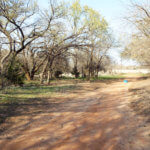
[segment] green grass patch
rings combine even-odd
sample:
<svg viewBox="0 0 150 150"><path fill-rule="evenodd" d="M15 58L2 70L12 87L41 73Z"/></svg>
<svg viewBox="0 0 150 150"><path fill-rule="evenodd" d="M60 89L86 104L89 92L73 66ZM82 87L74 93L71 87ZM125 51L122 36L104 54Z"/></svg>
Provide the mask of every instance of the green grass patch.
<svg viewBox="0 0 150 150"><path fill-rule="evenodd" d="M28 113L31 107L35 112L40 112L42 107L44 109L45 109L53 107L54 104L47 100L49 99L49 98L57 95L63 93L71 91L76 89L80 87L79 86L72 84L73 85L54 86L38 86L34 83L25 83L27 84L23 87L11 87L0 90L0 124L5 122L6 119L12 116L19 115L21 115L25 113Z"/></svg>
<svg viewBox="0 0 150 150"><path fill-rule="evenodd" d="M3 103L12 103L24 101L37 98L47 98L53 95L58 93L62 93L73 90L77 89L77 86L75 85L56 86L35 86L37 85L31 86L27 86L27 85L23 87L10 87L6 89L0 91L0 104Z"/></svg>
<svg viewBox="0 0 150 150"><path fill-rule="evenodd" d="M124 76L120 75L103 75L105 76L100 76L96 78L91 79L93 80L113 80L126 78Z"/></svg>

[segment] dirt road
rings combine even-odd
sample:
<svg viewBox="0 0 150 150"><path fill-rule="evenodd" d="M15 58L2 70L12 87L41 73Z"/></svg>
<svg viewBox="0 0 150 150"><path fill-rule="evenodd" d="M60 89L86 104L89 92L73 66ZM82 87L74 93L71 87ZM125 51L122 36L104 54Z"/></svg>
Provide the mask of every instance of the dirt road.
<svg viewBox="0 0 150 150"><path fill-rule="evenodd" d="M82 88L69 95L65 94L63 98L51 99L41 106L37 106L36 110L40 110L38 113L33 113L36 109L32 107L30 108L31 114L30 112L21 116L16 116L10 120L11 126L6 127L9 128L3 132L0 136L0 150L150 150L150 125L146 124L143 118L135 115L128 105L132 96L128 91L128 87L130 83L126 84L117 81L113 83L104 85L100 83L87 83L81 84Z"/></svg>

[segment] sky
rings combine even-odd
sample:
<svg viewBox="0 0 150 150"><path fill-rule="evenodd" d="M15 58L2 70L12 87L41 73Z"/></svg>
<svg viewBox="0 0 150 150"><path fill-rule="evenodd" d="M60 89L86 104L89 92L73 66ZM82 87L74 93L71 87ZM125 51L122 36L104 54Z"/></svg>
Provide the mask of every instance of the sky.
<svg viewBox="0 0 150 150"><path fill-rule="evenodd" d="M124 17L127 11L127 6L129 2L129 0L80 0L82 6L83 5L87 5L92 8L98 11L107 21L113 33L113 35L117 40L120 39L123 41L127 40L128 35L132 32L130 28L124 20L123 22L123 15ZM118 47L120 48L115 48L111 49L109 53L112 57L112 59L116 61L119 64L128 65L132 65L137 64L131 60L123 60L121 61L120 55L120 51L124 50L123 49L123 47ZM46 8L48 5L48 0L38 0L40 6L44 8ZM65 1L71 2L74 0L66 0Z"/></svg>

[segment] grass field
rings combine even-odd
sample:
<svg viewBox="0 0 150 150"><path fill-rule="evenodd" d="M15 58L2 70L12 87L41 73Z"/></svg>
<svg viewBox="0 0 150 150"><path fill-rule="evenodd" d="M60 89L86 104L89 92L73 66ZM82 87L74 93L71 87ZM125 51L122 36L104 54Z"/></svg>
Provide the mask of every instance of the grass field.
<svg viewBox="0 0 150 150"><path fill-rule="evenodd" d="M71 85L55 86L34 86L36 85L32 86L16 87L10 87L6 89L0 91L0 104L3 103L7 103L5 102L11 103L19 101L23 101L27 100L31 98L45 98L57 93L61 93L72 90L76 89L78 87L75 85Z"/></svg>

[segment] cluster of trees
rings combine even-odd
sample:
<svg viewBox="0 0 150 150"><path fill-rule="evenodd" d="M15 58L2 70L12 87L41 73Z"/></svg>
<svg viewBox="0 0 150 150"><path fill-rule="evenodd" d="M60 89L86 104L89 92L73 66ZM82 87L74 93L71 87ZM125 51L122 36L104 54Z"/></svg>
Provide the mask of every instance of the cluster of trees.
<svg viewBox="0 0 150 150"><path fill-rule="evenodd" d="M143 0L143 1L136 3L138 2L132 2L131 4L130 11L131 9L130 14L126 19L133 25L134 25L135 29L136 29L133 35L132 36L130 43L126 46L125 50L122 52L122 56L126 58L130 58L137 61L138 62L143 65L145 65L150 66L150 1L148 0Z"/></svg>
<svg viewBox="0 0 150 150"><path fill-rule="evenodd" d="M90 77L98 75L98 72L103 69L106 69L109 64L111 64L111 61L107 54L108 50L112 47L114 42L107 22L98 12L87 6L81 6L79 0L75 0L72 4L67 4L61 1L57 2L56 0L50 0L48 9L41 10L38 5L34 0L1 0L0 3L0 76L6 78L12 81L15 79L21 83L21 77L25 76L29 81L34 79L35 75L39 75L42 84L45 78L48 84L53 76L59 77L59 75L65 72L74 74L76 78L80 74L84 77L90 78Z"/></svg>

